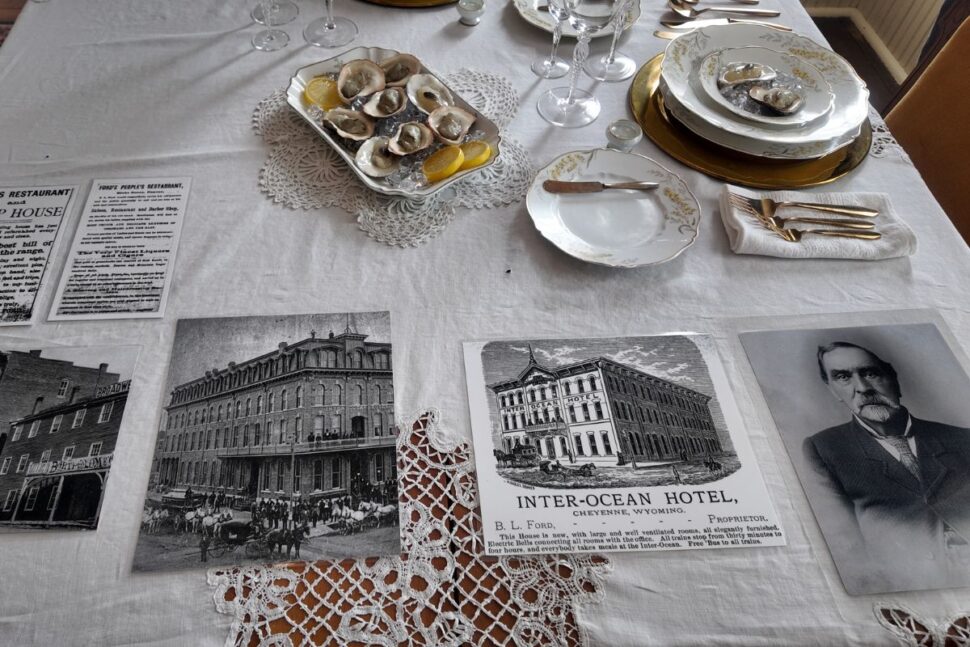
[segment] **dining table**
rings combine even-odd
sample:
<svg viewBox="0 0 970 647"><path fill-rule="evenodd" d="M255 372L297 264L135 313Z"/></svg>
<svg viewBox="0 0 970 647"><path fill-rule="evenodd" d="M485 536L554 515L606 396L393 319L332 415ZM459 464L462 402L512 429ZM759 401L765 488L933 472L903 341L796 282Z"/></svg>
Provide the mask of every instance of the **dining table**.
<svg viewBox="0 0 970 647"><path fill-rule="evenodd" d="M287 193L285 153L259 116L288 86L297 69L362 45L410 52L444 78L480 79L515 99L492 107L506 147L527 179L564 152L605 147L607 123L630 116L630 80L610 83L579 76L578 86L593 93L603 105L598 120L583 128L556 128L535 110L540 94L567 81L539 79L529 64L551 47L551 35L524 20L511 1L489 0L477 26L462 25L455 4L416 8L337 0L333 11L359 25L355 41L336 51L306 44L301 30L326 10L321 0L297 0L299 17L283 26L291 41L277 52L258 51L252 47L254 0L51 0L27 3L0 52L0 186L79 185L82 199L95 179L191 177L192 183L168 301L162 317L132 320L46 321L46 315L78 221L80 203L67 220L40 295L34 324L3 330L0 337L38 344L137 345L140 350L97 531L77 533L15 533L0 537L0 643L7 645L211 645L258 644L255 620L227 613L204 568L167 573L131 573L161 412L167 403L165 380L177 319L330 312L391 311L397 417L403 434L427 411L453 444L472 442L461 342L472 340L622 336L684 331L713 334L787 543L779 547L603 554L591 596L566 602L571 632L533 636L536 644L626 645L908 645L905 630L888 626L883 609L901 610L929 629L970 612L967 589L851 596L846 593L737 339L737 331L797 318L818 323L886 312L930 312L961 341L970 337L970 252L907 157L873 110L874 146L856 170L828 185L802 191L884 192L920 241L914 255L873 262L831 259L787 259L732 253L717 204L724 183L677 162L646 138L633 148L681 177L702 210L696 243L668 262L628 269L588 263L561 252L535 228L521 189L474 207L459 201L419 234L398 239L364 207L349 210L337 191L366 191L334 184L310 201ZM619 48L641 66L669 44L653 34L669 11L660 0L640 0L640 17L619 39ZM781 11L776 21L822 43L824 39L798 0L761 0L760 6ZM439 644L514 644L507 634L442 638ZM383 644L423 644L407 631L388 633ZM326 183L327 168L311 168L299 179L305 193L316 177ZM608 50L610 38L596 38L591 47L593 57ZM566 38L559 52L567 57L575 40Z"/></svg>

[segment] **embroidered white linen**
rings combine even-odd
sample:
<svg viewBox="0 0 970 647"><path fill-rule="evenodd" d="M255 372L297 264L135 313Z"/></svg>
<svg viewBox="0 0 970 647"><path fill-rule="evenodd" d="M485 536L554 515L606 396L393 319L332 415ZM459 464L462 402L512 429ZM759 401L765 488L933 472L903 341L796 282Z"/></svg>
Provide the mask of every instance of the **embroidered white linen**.
<svg viewBox="0 0 970 647"><path fill-rule="evenodd" d="M814 258L876 260L912 255L916 252L917 242L914 231L896 214L888 194L849 192L825 193L810 193L791 191L759 192L726 184L720 195L719 212L734 253L773 256L787 258ZM767 228L753 215L731 204L730 194L756 198L766 197L778 201L805 201L831 205L854 206L879 210L879 215L871 220L882 237L876 240L868 240L820 235L806 235L796 242L789 242ZM847 216L796 207L786 207L774 214L779 217L810 217L836 220ZM833 226L792 222L787 228L802 229L840 229Z"/></svg>

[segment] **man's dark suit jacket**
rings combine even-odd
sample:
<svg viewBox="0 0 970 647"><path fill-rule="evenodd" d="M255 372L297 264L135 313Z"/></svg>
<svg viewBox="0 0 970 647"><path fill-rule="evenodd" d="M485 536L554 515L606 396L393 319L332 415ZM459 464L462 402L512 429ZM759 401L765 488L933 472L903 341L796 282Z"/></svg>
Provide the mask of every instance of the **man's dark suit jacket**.
<svg viewBox="0 0 970 647"><path fill-rule="evenodd" d="M816 478L806 485L819 522L849 593L920 589L970 584L969 563L954 569L953 558L963 550L948 550L944 531L947 526L964 539L970 542L970 430L913 418L911 427L922 478L922 484L853 418L851 422L824 430L806 439L803 445L804 455Z"/></svg>

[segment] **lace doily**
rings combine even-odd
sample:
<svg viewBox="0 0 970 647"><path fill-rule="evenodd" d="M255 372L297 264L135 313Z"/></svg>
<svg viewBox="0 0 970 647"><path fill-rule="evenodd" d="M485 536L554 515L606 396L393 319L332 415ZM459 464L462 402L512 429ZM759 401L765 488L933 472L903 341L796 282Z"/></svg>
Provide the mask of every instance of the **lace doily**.
<svg viewBox="0 0 970 647"><path fill-rule="evenodd" d="M284 647L306 644L325 645L359 644L392 646L507 645L586 645L588 639L574 617L577 607L602 599L602 582L612 567L606 558L590 555L557 555L514 558L491 558L484 556L473 463L467 443L458 443L440 427L435 411L421 417L398 440L398 463L400 487L402 554L396 557L209 570L217 610L234 618L226 646L253 645Z"/></svg>
<svg viewBox="0 0 970 647"><path fill-rule="evenodd" d="M370 236L389 245L416 246L436 235L454 218L457 208L480 209L496 208L518 202L526 193L534 175L534 166L522 145L506 137L502 138L500 156L493 165L425 198L412 199L383 195L368 189L346 165L336 152L305 123L287 104L285 90L279 90L261 101L253 113L253 127L269 146L269 154L259 176L259 188L276 202L291 208L314 209L337 207L357 217L359 227ZM446 78L448 85L480 112L504 129L515 115L519 99L510 82L501 76L464 69Z"/></svg>
<svg viewBox="0 0 970 647"><path fill-rule="evenodd" d="M872 145L870 149L870 155L877 158L881 158L886 157L889 153L893 153L897 155L906 162L912 164L911 160L904 150L895 139L890 132L885 122L876 110L870 104L869 111L869 117L872 127Z"/></svg>
<svg viewBox="0 0 970 647"><path fill-rule="evenodd" d="M961 614L954 618L938 622L921 619L912 611L903 606L875 605L874 612L879 623L898 637L903 644L913 647L970 647L970 614Z"/></svg>

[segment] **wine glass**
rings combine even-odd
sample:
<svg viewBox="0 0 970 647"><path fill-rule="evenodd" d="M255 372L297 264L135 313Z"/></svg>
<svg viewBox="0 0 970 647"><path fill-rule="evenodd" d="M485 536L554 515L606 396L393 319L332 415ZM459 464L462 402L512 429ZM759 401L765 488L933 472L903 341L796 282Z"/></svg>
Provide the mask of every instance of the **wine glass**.
<svg viewBox="0 0 970 647"><path fill-rule="evenodd" d="M586 73L593 79L610 82L615 82L627 79L633 75L636 70L636 61L616 49L618 40L624 29L631 10L634 0L623 0L623 4L613 20L613 36L609 53L597 58L588 61L585 68Z"/></svg>
<svg viewBox="0 0 970 647"><path fill-rule="evenodd" d="M254 8L251 13L252 20L257 23L269 27L282 25L292 21L299 15L299 8L295 3L289 0L272 0L268 2L259 2Z"/></svg>
<svg viewBox="0 0 970 647"><path fill-rule="evenodd" d="M326 16L313 21L307 25L304 32L305 41L315 46L327 48L336 48L347 44L354 40L358 33L358 26L351 20L346 18L333 16L333 0L325 0Z"/></svg>
<svg viewBox="0 0 970 647"><path fill-rule="evenodd" d="M542 78L559 78L565 75L569 70L569 63L556 55L562 35L562 26L568 15L563 0L548 0L548 10L551 17L556 21L553 33L553 42L551 54L547 57L536 58L531 65L531 70L538 76Z"/></svg>
<svg viewBox="0 0 970 647"><path fill-rule="evenodd" d="M573 51L573 58L569 86L556 88L548 91L541 96L537 105L538 111L543 118L554 125L564 127L579 127L589 124L597 118L601 108L599 101L590 93L576 87L579 74L589 53L589 43L592 35L609 25L623 5L625 0L564 0L570 25L577 31L578 41Z"/></svg>
<svg viewBox="0 0 970 647"><path fill-rule="evenodd" d="M252 40L252 44L255 49L262 51L276 51L285 47L289 41L289 35L285 32L272 27L284 23L279 21L277 10L283 5L269 0L260 1L252 14L255 21L257 13L262 20L260 22L269 28L256 34Z"/></svg>

